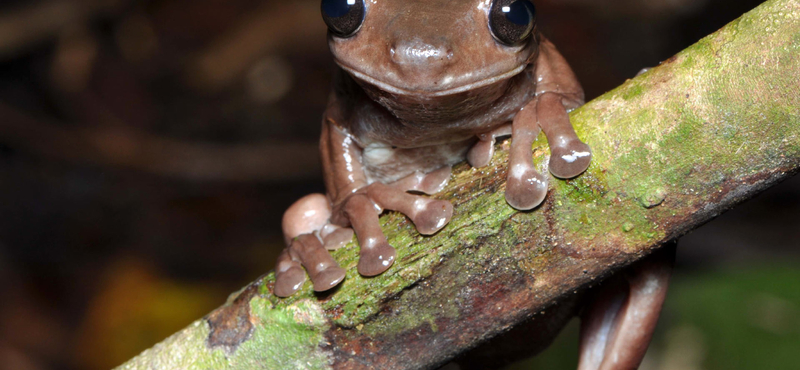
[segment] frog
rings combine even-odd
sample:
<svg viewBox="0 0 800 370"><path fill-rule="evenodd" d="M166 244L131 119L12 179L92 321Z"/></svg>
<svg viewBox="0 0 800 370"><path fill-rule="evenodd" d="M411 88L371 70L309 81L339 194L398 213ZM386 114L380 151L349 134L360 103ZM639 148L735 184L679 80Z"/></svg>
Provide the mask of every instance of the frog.
<svg viewBox="0 0 800 370"><path fill-rule="evenodd" d="M477 169L490 164L497 140L510 136L504 200L518 211L531 211L541 204L548 193L549 176L538 171L533 162L533 143L543 131L549 148L547 171L558 180L579 177L591 165L592 149L579 138L570 121L569 113L584 103L584 93L572 69L551 41L539 31L534 0L321 0L321 12L328 29L328 43L336 65L333 87L323 115L320 145L326 194L311 194L295 202L284 214L282 226L286 244L276 263L273 294L284 298L296 293L310 276L314 291L325 292L337 286L347 273L328 252L349 243L355 234L360 250L357 268L360 276L378 276L391 267L397 255L381 229L378 217L387 209L407 216L421 235L434 235L449 223L455 210L449 201L429 197L445 188L453 165L465 161ZM652 257L593 292L579 310L564 311L561 317L582 316L580 370L635 368L644 356L665 296L673 258Z"/></svg>
<svg viewBox="0 0 800 370"><path fill-rule="evenodd" d="M584 173L591 161L591 148L578 138L567 113L584 103L584 93L575 75L555 46L538 31L535 5L528 0L322 0L321 14L328 27L328 43L337 67L327 107L323 115L320 145L326 194L312 194L297 201L284 214L282 225L288 247L280 254L276 266L275 295L285 297L295 293L310 276L315 291L326 291L341 283L346 273L328 253L349 242L354 232L360 248L358 271L362 276L376 276L390 268L397 254L382 232L378 218L384 210L398 211L408 217L421 235L433 235L449 223L454 211L450 202L426 197L443 189L451 175L451 166L465 160L476 169L490 164L498 137L511 136L505 194L506 203L517 210L532 210L542 203L547 193L549 179L533 166L532 143L543 130L550 148L549 171L555 178L568 179Z"/></svg>

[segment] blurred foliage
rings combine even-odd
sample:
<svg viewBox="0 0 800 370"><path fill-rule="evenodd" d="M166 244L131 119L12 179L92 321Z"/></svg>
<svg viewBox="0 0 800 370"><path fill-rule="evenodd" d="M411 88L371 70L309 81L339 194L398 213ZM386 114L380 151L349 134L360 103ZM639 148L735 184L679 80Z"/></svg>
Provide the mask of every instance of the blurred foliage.
<svg viewBox="0 0 800 370"><path fill-rule="evenodd" d="M791 370L798 368L796 356L800 347L800 267L785 260L782 265L752 266L705 271L681 272L673 276L667 301L651 346L640 370L750 370L754 369ZM577 367L578 320L574 320L560 335L549 349L536 357L510 366L508 370L538 369L571 370Z"/></svg>

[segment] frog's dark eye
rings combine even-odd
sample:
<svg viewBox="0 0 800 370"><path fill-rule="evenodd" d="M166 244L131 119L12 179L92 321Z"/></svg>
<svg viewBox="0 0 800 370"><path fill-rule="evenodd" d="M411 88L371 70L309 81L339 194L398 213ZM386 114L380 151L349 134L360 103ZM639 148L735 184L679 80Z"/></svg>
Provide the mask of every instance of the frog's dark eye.
<svg viewBox="0 0 800 370"><path fill-rule="evenodd" d="M363 22L365 13L364 0L322 0L321 7L323 19L332 34L341 37L345 37L352 36L360 27Z"/></svg>
<svg viewBox="0 0 800 370"><path fill-rule="evenodd" d="M489 27L494 37L500 42L507 45L515 45L526 39L531 33L535 25L535 17L536 11L534 5L528 0L494 0L489 15Z"/></svg>

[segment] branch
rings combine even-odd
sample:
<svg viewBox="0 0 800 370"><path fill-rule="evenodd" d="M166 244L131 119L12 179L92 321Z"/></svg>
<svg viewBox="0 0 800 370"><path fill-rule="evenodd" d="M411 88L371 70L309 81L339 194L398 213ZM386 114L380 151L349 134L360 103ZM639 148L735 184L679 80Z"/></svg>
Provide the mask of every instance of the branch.
<svg viewBox="0 0 800 370"><path fill-rule="evenodd" d="M473 169L463 164L456 169L450 186L439 196L453 201L456 216L444 230L432 237L420 236L404 216L392 212L382 218L383 227L398 252L397 262L387 273L367 280L356 273L357 247L351 244L333 254L349 274L339 289L330 295L313 295L309 284L289 300L272 296L273 274L269 274L252 283L221 308L126 363L120 369L381 368L432 368L525 320L575 296L575 292L654 251L660 245L683 234L797 171L800 159L800 6L799 0L771 0L646 73L574 111L570 116L580 136L594 149L594 159L588 172L571 181L552 180L545 204L531 212L516 212L503 199L507 154L504 143L488 169ZM548 155L546 143L542 138L535 145L534 159L543 171Z"/></svg>

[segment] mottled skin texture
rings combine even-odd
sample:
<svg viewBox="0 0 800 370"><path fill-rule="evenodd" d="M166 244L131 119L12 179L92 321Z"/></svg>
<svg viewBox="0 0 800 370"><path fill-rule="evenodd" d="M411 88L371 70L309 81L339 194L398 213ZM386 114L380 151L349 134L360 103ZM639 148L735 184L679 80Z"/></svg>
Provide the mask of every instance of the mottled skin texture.
<svg viewBox="0 0 800 370"><path fill-rule="evenodd" d="M367 277L381 274L393 264L396 253L380 229L378 217L385 209L398 211L409 217L422 235L434 234L450 222L453 210L451 203L408 192L432 194L442 189L450 175L450 166L465 159L476 168L490 163L496 137L512 135L506 196L509 205L520 210L534 209L547 195L548 177L533 168L532 143L542 130L547 137L551 152L549 171L558 178L572 178L586 170L592 157L589 147L578 139L566 113L583 104L584 94L571 69L553 45L535 30L522 42L509 46L497 41L490 30L489 15L492 3L478 0L386 0L365 2L366 15L360 29L348 38L329 35L329 44L339 68L323 119L320 145L327 195L313 194L295 203L284 215L283 228L289 247L280 255L276 269L275 295L288 297L301 287L306 278L304 266L317 292L330 289L342 281L346 273L327 252L350 240L353 229L360 245L359 273Z"/></svg>

